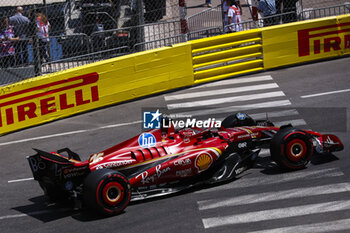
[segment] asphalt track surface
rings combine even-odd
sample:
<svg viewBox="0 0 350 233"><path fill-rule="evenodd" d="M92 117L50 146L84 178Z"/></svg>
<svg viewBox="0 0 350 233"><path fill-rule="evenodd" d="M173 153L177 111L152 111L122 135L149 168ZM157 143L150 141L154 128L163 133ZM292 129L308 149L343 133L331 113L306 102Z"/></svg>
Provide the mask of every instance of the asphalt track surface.
<svg viewBox="0 0 350 233"><path fill-rule="evenodd" d="M350 139L350 81L350 57L282 69L269 72L234 78L155 96L110 107L14 133L0 137L0 191L0 229L2 233L11 232L178 232L350 232L350 155L349 151ZM170 197L135 203L127 207L124 213L113 217L101 218L87 211L74 211L66 206L46 206L42 191L37 183L31 179L32 175L25 157L33 154L32 148L53 151L67 146L79 154L85 160L89 155L104 149L140 133L142 107L169 108L171 113L191 113L203 118L214 117L218 119L240 108L257 117L264 118L267 112L270 119L280 125L289 121L302 128L313 129L338 135L345 145L345 150L328 157L316 156L305 170L283 174L269 159L268 152L263 152L256 167L246 172L241 179L219 186L184 193ZM216 116L213 111L221 113Z"/></svg>

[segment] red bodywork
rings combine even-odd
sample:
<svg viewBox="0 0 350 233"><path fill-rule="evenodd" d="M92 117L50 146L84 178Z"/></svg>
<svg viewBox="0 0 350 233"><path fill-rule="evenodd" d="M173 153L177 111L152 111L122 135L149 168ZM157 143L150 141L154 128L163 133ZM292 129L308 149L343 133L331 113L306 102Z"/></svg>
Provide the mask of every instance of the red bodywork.
<svg viewBox="0 0 350 233"><path fill-rule="evenodd" d="M203 130L198 129L199 133L192 129L184 129L176 133L174 131L164 134L160 129L147 131L156 137L156 143L153 147L145 148L139 145L139 138L142 134L101 152L90 156L89 163L89 167L91 171L103 168L115 169L123 173L123 172L160 161L165 161L144 171L131 178L129 181L132 187L149 186L175 181L184 178L194 176L208 169L216 161L229 145L233 141L244 141L248 139L261 137L263 135L262 131L278 131L277 127L257 127L240 127L222 130L215 130L218 136L206 138L205 136L211 133L211 129Z"/></svg>
<svg viewBox="0 0 350 233"><path fill-rule="evenodd" d="M256 125L238 127L213 129L185 128L178 130L171 128L154 129L141 134L105 150L91 155L87 161L81 161L78 155L66 148L50 153L38 150L36 155L27 157L35 180L39 181L40 185L49 197L55 196L55 192L62 192L65 196L69 195L76 200L77 196L81 197L91 192L82 192L95 182L91 177L101 174L108 174L107 178L101 178L98 184L104 184L105 180L111 177L110 173L123 178L126 186L116 181L111 181L100 190L100 185L95 187L97 191L93 191L94 197L89 196L91 200L96 200L100 203L99 195L103 196L105 205L115 205L113 193L109 193L110 189L127 190L131 191L135 201L148 197L164 195L182 190L197 184L212 184L232 179L253 166L261 148L269 148L273 158L276 154L273 148L277 149L278 154L283 153L287 154L287 159L297 164L292 164L292 168L298 169L299 163L307 152L307 161L299 166L304 167L310 159L314 151L320 153L338 151L343 149L343 145L337 137L329 134L325 135L316 132L304 130L295 130L290 125L282 127ZM126 207L127 203L121 208L114 210L115 214ZM285 161L273 160L279 165ZM277 138L281 138L281 142L275 143ZM259 123L269 124L267 121ZM68 156L62 155L64 151ZM103 210L107 209L102 205ZM289 167L288 163L284 165Z"/></svg>
<svg viewBox="0 0 350 233"><path fill-rule="evenodd" d="M149 186L157 184L166 183L188 177L194 176L208 169L216 161L229 145L233 141L237 142L266 137L265 131L274 133L278 131L279 127L274 127L252 126L253 127L239 127L227 129L208 129L204 130L198 129L183 129L175 133L174 130L170 130L166 133L159 129L155 129L147 132L155 136L156 142L154 146L146 148L140 146L138 141L141 134L110 148L98 153L91 155L88 161L74 163L73 167L81 167L89 166L90 171L103 168L114 169L124 173L130 173L129 171L144 170L129 180L132 187ZM145 170L142 168L155 163L160 163ZM215 132L216 136L206 136Z"/></svg>
<svg viewBox="0 0 350 233"><path fill-rule="evenodd" d="M146 133L151 133L156 139L155 145L147 148L140 146L139 139L143 134L134 137L117 145L95 154L91 155L88 161L81 162L70 159L73 163L71 168L65 168L66 173L81 171L88 167L91 172L95 170L104 168L117 170L130 175L134 171L137 173L129 181L132 187L150 186L175 181L184 178L194 176L208 169L222 154L231 142L244 142L248 140L266 138L266 132L274 134L280 129L278 127L252 126L250 127L238 127L226 129L183 129L176 132L172 129L165 133L159 129L150 130ZM335 135L324 135L311 131L306 131L308 134L316 136L321 143L331 140L338 146L342 146L340 141ZM212 136L213 132L217 136ZM148 170L147 165L151 165ZM328 147L335 146L334 144Z"/></svg>

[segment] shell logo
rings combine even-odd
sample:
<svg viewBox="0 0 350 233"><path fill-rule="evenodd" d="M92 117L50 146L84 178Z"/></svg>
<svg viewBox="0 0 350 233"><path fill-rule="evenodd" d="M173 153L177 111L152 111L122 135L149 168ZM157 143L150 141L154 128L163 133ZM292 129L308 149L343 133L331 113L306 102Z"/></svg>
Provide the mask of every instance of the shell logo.
<svg viewBox="0 0 350 233"><path fill-rule="evenodd" d="M212 156L210 154L206 153L201 153L203 154L198 155L195 162L196 167L201 171L205 170L211 165L212 161Z"/></svg>

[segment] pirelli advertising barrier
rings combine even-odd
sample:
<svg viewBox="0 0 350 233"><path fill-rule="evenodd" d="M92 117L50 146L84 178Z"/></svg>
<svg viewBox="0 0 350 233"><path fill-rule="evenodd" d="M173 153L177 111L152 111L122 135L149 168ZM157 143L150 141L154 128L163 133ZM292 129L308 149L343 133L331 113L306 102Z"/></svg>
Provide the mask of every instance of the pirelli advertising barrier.
<svg viewBox="0 0 350 233"><path fill-rule="evenodd" d="M181 87L189 85L193 85L193 71L190 45L186 44L180 44L169 48L163 48L125 56L112 59L44 76L31 79L0 88L0 135L9 132L28 127L104 106L164 91L173 88Z"/></svg>
<svg viewBox="0 0 350 233"><path fill-rule="evenodd" d="M321 19L276 26L268 28L264 28L262 33L263 41L264 69L268 69L288 65L328 58L350 54L350 15L343 15L343 16L323 18Z"/></svg>

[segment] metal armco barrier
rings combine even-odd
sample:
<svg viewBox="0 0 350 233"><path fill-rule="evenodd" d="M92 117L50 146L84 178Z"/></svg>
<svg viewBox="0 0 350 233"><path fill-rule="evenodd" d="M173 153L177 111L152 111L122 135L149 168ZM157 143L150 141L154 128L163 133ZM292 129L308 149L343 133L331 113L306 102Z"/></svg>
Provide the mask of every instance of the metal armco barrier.
<svg viewBox="0 0 350 233"><path fill-rule="evenodd" d="M250 30L250 31L234 33L224 35L211 38L207 38L190 42L192 47L192 51L194 75L194 84L222 79L232 76L253 72L261 71L263 70L262 47L262 37L260 29Z"/></svg>

